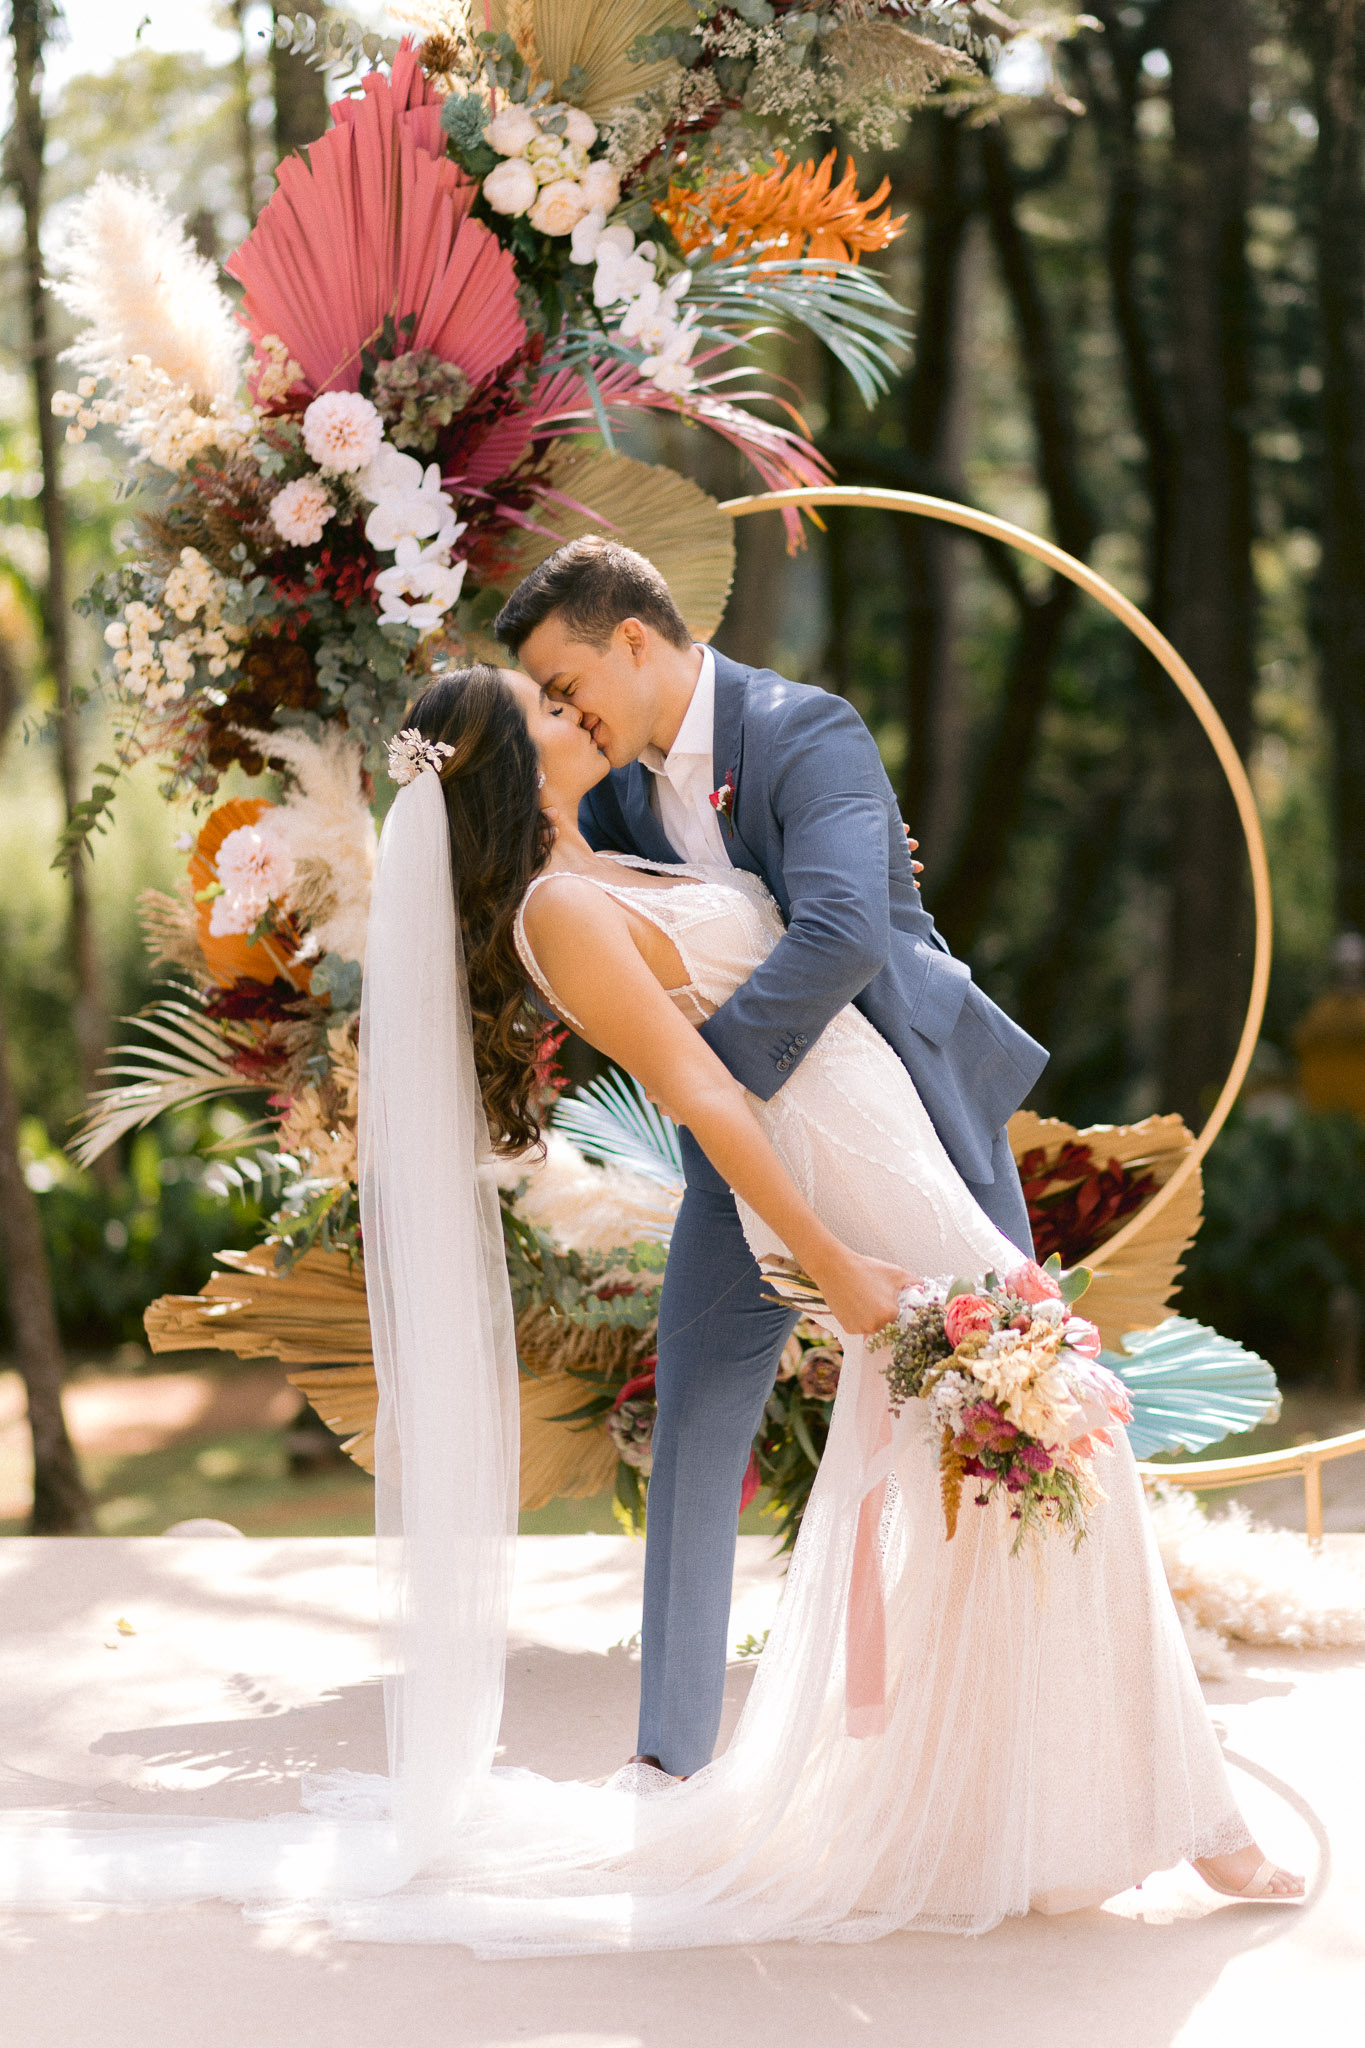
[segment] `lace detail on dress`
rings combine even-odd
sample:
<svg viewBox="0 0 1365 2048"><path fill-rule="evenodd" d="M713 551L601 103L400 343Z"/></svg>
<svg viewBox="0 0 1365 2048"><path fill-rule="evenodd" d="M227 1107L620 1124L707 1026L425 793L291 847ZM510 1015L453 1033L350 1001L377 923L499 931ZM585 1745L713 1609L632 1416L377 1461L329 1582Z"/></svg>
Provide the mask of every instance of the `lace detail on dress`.
<svg viewBox="0 0 1365 2048"><path fill-rule="evenodd" d="M665 991L692 1023L702 1023L766 958L785 928L775 902L761 880L738 869L722 877L713 870L682 864L660 864L625 855L609 855L611 862L668 877L669 887L632 886L595 873L578 875L656 926L674 945L689 977L686 985ZM538 991L561 1017L578 1031L583 1028L555 994L536 962L524 928L525 907L536 888L556 878L553 873L535 877L517 910L513 933L518 951Z"/></svg>

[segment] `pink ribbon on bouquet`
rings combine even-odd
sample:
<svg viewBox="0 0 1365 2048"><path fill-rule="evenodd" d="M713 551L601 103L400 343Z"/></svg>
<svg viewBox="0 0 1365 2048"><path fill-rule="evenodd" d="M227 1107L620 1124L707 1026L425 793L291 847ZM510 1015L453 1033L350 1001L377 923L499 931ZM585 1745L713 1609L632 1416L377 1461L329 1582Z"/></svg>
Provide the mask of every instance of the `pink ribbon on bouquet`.
<svg viewBox="0 0 1365 2048"><path fill-rule="evenodd" d="M870 1464L875 1475L859 1503L846 1623L845 1726L850 1737L865 1738L883 1734L886 1723L886 1627L884 1587L878 1539L888 1483L891 1424L884 1378L863 1355L860 1361L855 1426L866 1469Z"/></svg>

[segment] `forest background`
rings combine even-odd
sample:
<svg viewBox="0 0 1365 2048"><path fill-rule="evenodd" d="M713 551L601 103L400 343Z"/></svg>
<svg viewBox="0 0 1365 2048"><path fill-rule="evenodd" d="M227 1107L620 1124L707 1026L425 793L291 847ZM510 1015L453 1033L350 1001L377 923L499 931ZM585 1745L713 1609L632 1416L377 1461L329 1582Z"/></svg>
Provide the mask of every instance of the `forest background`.
<svg viewBox="0 0 1365 2048"><path fill-rule="evenodd" d="M1054 48L1010 33L1010 7L982 6L1003 42L992 118L930 104L887 151L858 152L860 191L885 178L908 227L882 264L917 337L903 372L872 414L816 342L781 344L770 361L805 391L807 422L843 482L920 489L964 500L1049 535L1130 593L1190 660L1249 764L1269 843L1278 930L1269 1005L1248 1095L1207 1161L1207 1218L1177 1306L1262 1349L1289 1380L1351 1383L1365 1270L1365 1128L1350 1116L1307 1111L1295 1089L1295 1027L1325 988L1360 976L1365 926L1365 0L1093 0ZM143 766L75 880L51 862L101 759L100 644L70 604L118 546L129 515L124 458L103 433L66 449L48 422L45 493L41 397L67 333L51 301L34 335L34 276L70 201L103 169L142 176L189 222L203 252L226 257L271 192L278 157L319 133L338 82L274 48L268 6L134 8L12 0L0 252L0 1126L10 1119L51 1269L63 1348L137 1344L143 1306L159 1292L197 1290L218 1246L252 1241L254 1212L214 1192L195 1116L152 1129L86 1176L60 1150L116 1027L151 991L135 913L140 888L174 886L184 828ZM871 724L925 862L925 901L980 980L1054 1055L1030 1106L1081 1124L1176 1109L1197 1125L1228 1069L1250 982L1250 895L1237 819L1194 718L1111 617L1020 557L890 514L840 512L793 557L776 518L740 522L736 582L717 645L847 695ZM629 452L666 459L722 498L749 488L733 453L674 422L635 430ZM234 1120L220 1108L213 1136L230 1145ZM8 1275L27 1255L9 1231Z"/></svg>

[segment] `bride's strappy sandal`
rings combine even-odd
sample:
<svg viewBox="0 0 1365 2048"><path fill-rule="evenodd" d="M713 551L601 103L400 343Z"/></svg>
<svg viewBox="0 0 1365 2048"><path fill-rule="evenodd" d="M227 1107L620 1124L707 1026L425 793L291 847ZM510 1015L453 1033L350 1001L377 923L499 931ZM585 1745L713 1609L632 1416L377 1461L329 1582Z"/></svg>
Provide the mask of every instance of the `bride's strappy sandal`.
<svg viewBox="0 0 1365 2048"><path fill-rule="evenodd" d="M1262 1904L1301 1906L1305 1901L1306 1889L1299 1892L1273 1892L1268 1888L1276 1875L1293 1875L1267 1857L1260 1864L1245 1886L1238 1888L1221 1883L1203 1869L1197 1860L1192 1866L1205 1884L1220 1895L1242 1902Z"/></svg>

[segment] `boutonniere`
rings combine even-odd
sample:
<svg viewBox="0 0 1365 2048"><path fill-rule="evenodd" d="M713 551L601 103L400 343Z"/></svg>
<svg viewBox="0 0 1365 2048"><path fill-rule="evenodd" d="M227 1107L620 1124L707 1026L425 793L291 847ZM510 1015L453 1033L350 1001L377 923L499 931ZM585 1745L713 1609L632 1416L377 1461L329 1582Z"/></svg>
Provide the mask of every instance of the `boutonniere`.
<svg viewBox="0 0 1365 2048"><path fill-rule="evenodd" d="M733 813L736 794L736 787L733 771L728 771L721 786L709 794L709 800L728 833L732 835L734 830Z"/></svg>

